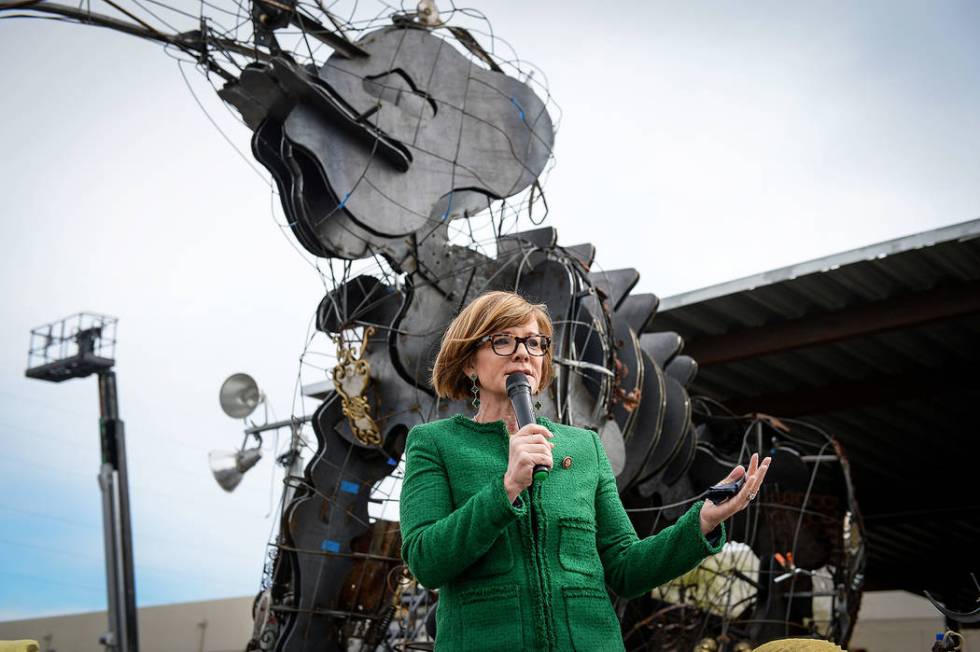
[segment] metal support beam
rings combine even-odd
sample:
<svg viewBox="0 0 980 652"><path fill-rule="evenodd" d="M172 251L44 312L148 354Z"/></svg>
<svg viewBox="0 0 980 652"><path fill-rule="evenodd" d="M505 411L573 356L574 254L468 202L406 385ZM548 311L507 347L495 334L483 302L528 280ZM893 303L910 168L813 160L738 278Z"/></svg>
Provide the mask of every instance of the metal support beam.
<svg viewBox="0 0 980 652"><path fill-rule="evenodd" d="M288 419L278 421L259 425L254 425L244 430L245 434L249 435L292 426L297 426L311 421L314 415L305 415L298 417L292 417Z"/></svg>
<svg viewBox="0 0 980 652"><path fill-rule="evenodd" d="M103 500L103 516L109 620L109 630L102 638L102 643L112 652L139 652L132 538L125 446L124 423L119 417L115 374L112 370L99 372L100 425L102 460L99 476L99 483Z"/></svg>
<svg viewBox="0 0 980 652"><path fill-rule="evenodd" d="M685 342L685 353L695 359L701 368L805 347L821 345L898 329L915 327L936 321L961 317L980 312L980 282L976 281L956 286L936 288L925 292L893 298L832 312L796 319L722 335L703 337Z"/></svg>
<svg viewBox="0 0 980 652"><path fill-rule="evenodd" d="M980 388L980 379L975 366L963 365L934 368L921 368L896 374L876 376L857 382L838 383L777 394L752 396L725 401L725 405L737 414L758 412L786 417L811 416L829 413L841 410L885 403L905 399L921 398L949 391L962 392L966 390Z"/></svg>

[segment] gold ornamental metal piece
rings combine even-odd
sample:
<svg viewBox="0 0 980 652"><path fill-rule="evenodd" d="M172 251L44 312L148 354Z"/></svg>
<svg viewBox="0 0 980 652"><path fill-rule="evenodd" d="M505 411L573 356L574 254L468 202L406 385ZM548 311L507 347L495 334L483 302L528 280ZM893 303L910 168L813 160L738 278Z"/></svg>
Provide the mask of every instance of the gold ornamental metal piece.
<svg viewBox="0 0 980 652"><path fill-rule="evenodd" d="M343 414L347 417L351 430L361 443L372 446L379 446L382 442L378 426L371 415L371 407L365 395L370 382L370 364L364 357L369 337L374 334L374 327L367 327L363 334L362 345L356 356L352 347L344 346L342 342L338 342L337 355L338 364L333 369L332 378L334 386L341 398Z"/></svg>
<svg viewBox="0 0 980 652"><path fill-rule="evenodd" d="M710 637L701 639L695 648L696 652L716 652L719 646L716 640Z"/></svg>

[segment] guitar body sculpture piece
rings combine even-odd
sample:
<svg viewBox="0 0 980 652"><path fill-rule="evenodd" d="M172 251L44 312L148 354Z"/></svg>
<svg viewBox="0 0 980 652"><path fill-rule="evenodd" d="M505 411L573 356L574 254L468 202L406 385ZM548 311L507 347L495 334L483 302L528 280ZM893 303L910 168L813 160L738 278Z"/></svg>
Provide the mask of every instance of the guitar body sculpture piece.
<svg viewBox="0 0 980 652"><path fill-rule="evenodd" d="M285 210L300 242L314 255L357 260L376 250L399 263L409 252L399 238L428 234L442 223L487 209L489 202L517 194L535 182L551 155L553 127L544 105L529 86L502 73L482 68L445 41L418 27L393 26L370 33L358 44L371 56L354 59L333 55L316 74L282 57L248 68L237 82L221 90L222 97L237 107L255 131L252 150L277 181Z"/></svg>
<svg viewBox="0 0 980 652"><path fill-rule="evenodd" d="M359 225L379 235L400 236L427 231L443 221L485 209L488 199L510 197L533 183L550 157L553 139L552 123L543 103L528 86L502 73L482 68L462 55L455 47L424 29L389 27L370 34L358 44L372 56L364 59L332 59L320 69L319 78L337 92L361 116L373 111L368 119L378 129L403 145L412 157L407 170L401 171L378 160L371 147L356 143L340 129L326 130L325 149L317 149L324 173L338 197L346 198L345 211ZM286 136L301 143L301 133L293 134L293 119L286 122ZM343 158L328 155L334 151L344 151Z"/></svg>

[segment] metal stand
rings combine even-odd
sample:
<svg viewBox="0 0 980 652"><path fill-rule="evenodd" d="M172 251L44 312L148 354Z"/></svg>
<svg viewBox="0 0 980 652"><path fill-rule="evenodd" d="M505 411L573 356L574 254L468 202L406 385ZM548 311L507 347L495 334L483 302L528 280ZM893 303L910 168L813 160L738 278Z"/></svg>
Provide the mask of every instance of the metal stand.
<svg viewBox="0 0 980 652"><path fill-rule="evenodd" d="M98 478L102 499L109 630L99 638L109 652L138 652L137 614L135 596L130 512L123 421L119 419L114 360L115 335L117 318L84 312L32 329L26 377L53 382L60 382L97 374L99 378L101 463Z"/></svg>
<svg viewBox="0 0 980 652"><path fill-rule="evenodd" d="M100 639L101 643L114 652L138 652L137 614L135 596L130 512L125 447L124 425L118 414L115 373L110 371L99 372L100 424L102 462L98 479L102 495L109 629Z"/></svg>
<svg viewBox="0 0 980 652"><path fill-rule="evenodd" d="M285 486L281 501L283 509L289 505L295 492L295 486L288 482L289 477L301 477L303 472L304 464L301 453L302 440L301 431L302 424L312 421L312 414L299 417L292 417L288 419L246 428L244 432L246 437L271 430L275 430L285 427L291 427L291 437L289 450L278 458L277 462L285 469Z"/></svg>
<svg viewBox="0 0 980 652"><path fill-rule="evenodd" d="M291 430L290 448L287 452L277 458L277 463L285 469L284 488L280 501L281 508L284 512L291 502L296 489L295 485L288 480L292 477L302 477L304 463L301 453L303 441L301 433L302 424L312 421L312 415L308 415L252 427L245 429L246 438L268 430L274 430L288 426ZM264 587L257 597L253 617L253 630L252 637L246 647L246 651L264 649L263 644L268 633L267 629L270 625L270 611L272 599L273 564L267 567L263 582ZM283 543L281 532L276 541L277 546Z"/></svg>
<svg viewBox="0 0 980 652"><path fill-rule="evenodd" d="M289 478L302 477L304 466L304 461L301 454L301 419L294 419L291 424L291 439L289 451L281 456L278 460L285 470L284 489L281 503L283 511L289 506L296 490L295 484L289 482Z"/></svg>

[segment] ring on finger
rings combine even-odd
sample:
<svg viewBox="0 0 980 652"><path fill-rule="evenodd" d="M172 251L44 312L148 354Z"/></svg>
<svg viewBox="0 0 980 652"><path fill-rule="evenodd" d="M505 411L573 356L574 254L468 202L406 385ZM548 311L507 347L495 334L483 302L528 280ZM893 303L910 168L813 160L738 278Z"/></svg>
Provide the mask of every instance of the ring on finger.
<svg viewBox="0 0 980 652"><path fill-rule="evenodd" d="M753 501L756 497L756 493L754 492L748 494L748 501Z"/></svg>

